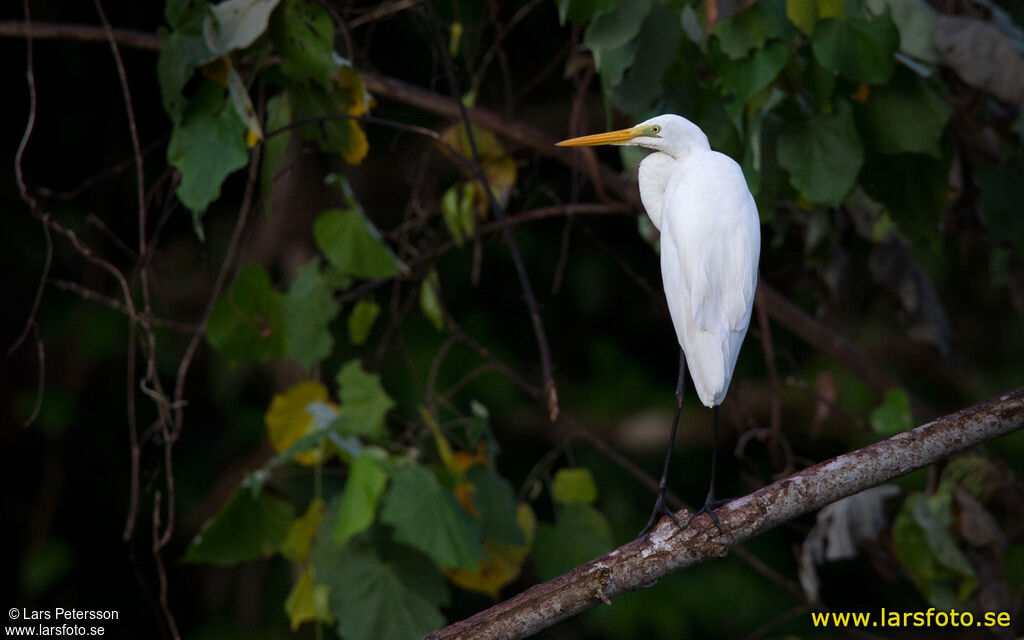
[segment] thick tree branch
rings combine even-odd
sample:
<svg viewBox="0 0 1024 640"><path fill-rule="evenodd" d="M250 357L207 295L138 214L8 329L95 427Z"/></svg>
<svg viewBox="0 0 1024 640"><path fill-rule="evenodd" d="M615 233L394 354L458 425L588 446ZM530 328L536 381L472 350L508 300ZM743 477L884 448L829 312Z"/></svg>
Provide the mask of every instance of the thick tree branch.
<svg viewBox="0 0 1024 640"><path fill-rule="evenodd" d="M712 557L723 556L736 545L794 518L949 456L1024 427L1024 386L969 408L853 452L822 462L731 502L717 510L724 534L720 534L707 515L695 520L694 525L682 532L667 519L649 534L554 579L534 587L469 618L427 635L426 640L485 638L493 640L526 637L602 602L609 603L614 596L653 584L662 577ZM690 517L687 511L676 513L684 523Z"/></svg>

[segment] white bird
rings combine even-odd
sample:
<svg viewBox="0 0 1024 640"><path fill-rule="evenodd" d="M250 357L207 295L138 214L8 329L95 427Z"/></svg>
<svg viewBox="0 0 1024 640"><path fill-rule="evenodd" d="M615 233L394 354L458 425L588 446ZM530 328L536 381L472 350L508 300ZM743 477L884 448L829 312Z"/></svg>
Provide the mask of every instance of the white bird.
<svg viewBox="0 0 1024 640"><path fill-rule="evenodd" d="M681 350L676 407L669 444L654 510L644 532L648 530L660 515L667 514L678 526L679 522L663 503L668 471L682 400L687 365L700 402L714 410L714 439L710 489L704 506L693 516L707 512L721 531L714 509L722 503L715 497L715 470L717 462L718 410L726 395L751 316L760 254L760 226L757 208L739 165L732 158L711 149L707 137L699 127L679 115L667 114L650 119L631 128L561 141L558 146L633 145L655 150L640 163L638 180L641 200L653 225L661 232L660 247L663 284L670 313Z"/></svg>

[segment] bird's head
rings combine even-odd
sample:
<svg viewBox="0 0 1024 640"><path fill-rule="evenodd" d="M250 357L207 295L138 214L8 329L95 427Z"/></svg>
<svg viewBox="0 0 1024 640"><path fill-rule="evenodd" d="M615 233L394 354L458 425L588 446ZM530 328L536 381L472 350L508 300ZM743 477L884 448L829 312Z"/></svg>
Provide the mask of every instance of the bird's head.
<svg viewBox="0 0 1024 640"><path fill-rule="evenodd" d="M558 142L558 146L634 145L659 151L680 159L695 150L706 150L710 148L706 135L695 124L683 117L672 114L664 114L645 121L630 128L575 138Z"/></svg>

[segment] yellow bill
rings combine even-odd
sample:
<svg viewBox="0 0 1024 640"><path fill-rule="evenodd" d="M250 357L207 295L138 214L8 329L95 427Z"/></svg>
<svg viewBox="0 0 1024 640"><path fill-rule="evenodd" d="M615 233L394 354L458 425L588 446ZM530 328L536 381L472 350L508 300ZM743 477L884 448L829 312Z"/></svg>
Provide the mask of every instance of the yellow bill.
<svg viewBox="0 0 1024 640"><path fill-rule="evenodd" d="M555 146L593 146L611 144L622 144L630 142L634 138L642 136L657 137L656 133L651 131L651 126L636 126L630 128L613 131L574 138L558 142Z"/></svg>

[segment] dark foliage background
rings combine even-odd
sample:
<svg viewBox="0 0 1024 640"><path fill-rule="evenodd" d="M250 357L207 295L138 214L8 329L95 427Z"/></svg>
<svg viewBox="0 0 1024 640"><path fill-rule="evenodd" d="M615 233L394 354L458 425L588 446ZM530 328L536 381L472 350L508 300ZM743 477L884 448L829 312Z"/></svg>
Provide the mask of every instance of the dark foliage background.
<svg viewBox="0 0 1024 640"><path fill-rule="evenodd" d="M838 336L908 394L885 395L838 354L809 344L806 332L773 312L770 326L755 315L723 413L722 495L742 495L783 473L872 442L889 431L961 408L1018 385L1024 377L1024 277L1019 104L961 78L948 62L934 62L925 81L901 60L886 81L867 83L832 73L834 86L822 95L809 37L791 24L766 39L786 45L786 62L730 115L731 69L753 69L766 40L733 58L721 50L740 19L762 9L722 1L697 3L457 2L324 3L339 29L334 42L361 74L403 81L448 100L475 88L471 103L557 139L630 124L653 113L676 109L703 125L714 145L742 160L759 144L765 161L756 167L763 228L761 279L829 335ZM494 467L542 522L553 522L564 507L548 490L559 468L586 468L596 481L596 506L618 545L634 537L646 520L653 491L601 447L601 442L654 476L668 431L678 351L661 295L658 260L636 214L613 189L594 190L592 174L503 131L498 138L516 168L507 215L571 203L605 202L607 215L555 215L515 226L515 237L542 312L563 418L550 424L535 339L508 247L499 232L438 252L451 235L442 218L443 193L464 174L428 137L385 124L364 122L370 152L355 166L293 138L268 215L260 192L231 264L260 263L281 292L318 252L311 230L319 212L345 203L323 175L341 173L387 244L415 269L372 287L333 290L343 312L329 323L335 347L308 372L286 358L235 364L203 340L190 367L183 428L173 447L176 518L162 557L170 610L183 638L321 637L309 622L293 634L284 605L299 570L279 555L227 567L181 561L193 536L231 497L244 477L274 456L263 418L273 395L306 378L332 383L341 364L357 357L395 401L383 446L395 457L416 452L436 470L443 465L418 407L425 404L459 447L458 426L474 400L488 409ZM121 299L115 281L52 230L53 264L44 272L47 239L18 190L11 161L0 188L4 214L0 267L7 276L2 331L6 350L33 319L27 338L3 359L0 463L4 519L10 534L0 573L9 606L119 610L114 637L158 637L169 633L151 531L155 495L167 500L164 449L157 438L142 450L138 477L141 498L134 536L123 542L131 479L126 393L136 397L140 433L160 417L138 385L148 359L169 389L193 330L208 304L246 189L246 169L232 174L201 220L206 239L198 241L192 214L174 195L175 173L165 160L172 123L162 105L156 51L121 46L145 160L154 314L163 320L152 355L139 340L135 380L126 380L127 318L101 300ZM121 87L109 45L72 38L33 41L36 118L22 161L25 184L44 212L128 275L137 263L136 183ZM884 524L860 545L860 556L819 566L820 602L832 611L921 610L931 606L918 567L905 561L892 528L907 495L969 485L1001 537L996 549L971 545L960 502L944 527L972 564L978 586L957 607L1011 611L1019 634L1024 582L1024 503L1017 471L1024 462L1024 440L1018 433L969 458L960 477L939 466L900 479L901 498L884 503ZM800 550L816 519L808 516L746 545L768 569L756 570L735 555L700 566L548 630L542 638L773 637L834 634L813 629L798 575ZM811 198L775 159L778 141L794 128L841 111L857 108L864 163L833 202ZM927 87L950 111L928 153L886 154L856 94L902 83ZM681 36L668 65L650 79L637 72L656 54L636 30L617 48L587 27L619 11L692 12L703 28L711 6L721 15L702 45ZM0 38L1 143L13 160L28 119L25 38ZM694 503L703 495L710 459L710 414L688 398L672 479L675 492ZM291 464L274 469L265 491L289 501L301 515L313 496L340 493L349 470L337 461L318 470ZM373 86L372 116L441 132L456 120ZM166 23L163 5L110 0L102 5L114 28L153 34ZM94 26L100 23L92 3L30 2L33 22ZM993 23L1002 15L1020 23L1021 5L953 2L930 9ZM346 341L346 317L359 298L379 303L382 311L364 345ZM435 268L448 324L440 331L420 309L421 282ZM442 615L453 622L490 605L491 597L454 587ZM502 595L523 589L548 572L536 549ZM454 23L463 29L454 60L458 87L446 77L445 58ZM260 114L277 86L271 74L250 88ZM623 78L608 77L614 54L638 46ZM601 148L595 158L618 171L637 158ZM6 27L25 20L19 7L9 2L0 15ZM43 272L48 279L37 311L32 306ZM954 572L940 578L955 585L967 578Z"/></svg>

